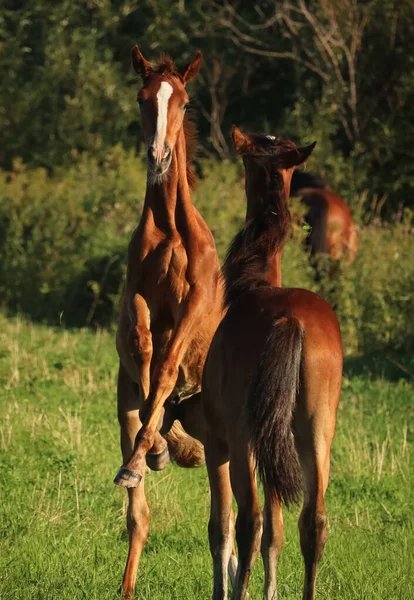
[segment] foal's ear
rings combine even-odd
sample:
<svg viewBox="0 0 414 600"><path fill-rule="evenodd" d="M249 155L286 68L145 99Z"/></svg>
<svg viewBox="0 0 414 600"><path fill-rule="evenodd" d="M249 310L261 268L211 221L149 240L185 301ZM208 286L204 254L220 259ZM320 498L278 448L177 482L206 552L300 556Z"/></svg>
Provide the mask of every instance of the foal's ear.
<svg viewBox="0 0 414 600"><path fill-rule="evenodd" d="M232 133L232 137L236 152L240 155L253 152L254 146L249 136L241 131L237 126L233 126Z"/></svg>
<svg viewBox="0 0 414 600"><path fill-rule="evenodd" d="M300 158L296 165L297 166L305 162L310 155L313 151L316 145L316 141L311 144L307 146L300 148L297 149Z"/></svg>
<svg viewBox="0 0 414 600"><path fill-rule="evenodd" d="M200 69L203 59L201 51L198 50L194 59L185 67L179 70L178 72L182 79L185 84L192 80L198 73Z"/></svg>
<svg viewBox="0 0 414 600"><path fill-rule="evenodd" d="M135 71L139 75L140 75L143 81L149 76L152 71L150 64L144 57L140 51L138 45L135 45L132 49L132 64Z"/></svg>
<svg viewBox="0 0 414 600"><path fill-rule="evenodd" d="M298 166L305 162L312 152L317 142L313 142L313 143L305 147L298 148L283 153L278 156L278 161L280 165L280 168L287 169Z"/></svg>

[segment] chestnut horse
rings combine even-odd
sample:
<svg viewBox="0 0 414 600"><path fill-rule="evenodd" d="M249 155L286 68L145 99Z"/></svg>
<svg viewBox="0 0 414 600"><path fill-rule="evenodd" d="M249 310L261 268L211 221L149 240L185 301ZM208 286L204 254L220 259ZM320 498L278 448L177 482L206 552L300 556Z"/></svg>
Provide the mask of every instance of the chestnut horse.
<svg viewBox="0 0 414 600"><path fill-rule="evenodd" d="M245 226L232 241L224 266L226 314L215 334L206 360L202 382L202 401L206 426L205 453L211 489L209 537L214 573L214 600L227 599L227 566L233 542L232 491L238 504L236 531L239 564L232 596L233 600L246 598L250 572L261 548L265 570L264 599L277 599L276 569L283 542L282 503L288 504L297 500L303 487L304 503L299 522L300 540L305 566L304 600L314 599L317 567L323 552L326 536L326 514L324 498L328 483L331 445L334 437L342 374L342 346L338 321L330 306L316 294L303 289L281 288L281 251L290 228L290 216L287 204L292 173L295 167L306 160L315 145L299 148L292 142L281 138L256 134L248 135L235 128L233 135L237 153L243 156L246 174L247 213ZM255 475L256 467L263 483L265 500L263 517L259 506Z"/></svg>
<svg viewBox="0 0 414 600"><path fill-rule="evenodd" d="M211 339L223 315L223 289L219 262L212 234L191 201L190 190L194 177L189 161L194 132L185 117L186 108L189 101L185 86L199 71L202 58L200 51L184 69L178 71L170 57L163 56L157 66L153 69L135 45L132 52L134 70L142 77L143 86L138 95L141 111L142 130L147 149L147 187L142 215L128 248L127 276L117 335L117 348L120 360L118 380L118 415L120 426L123 464L114 482L128 489L129 501L127 520L129 535L129 552L122 585L124 597L129 599L133 594L140 555L148 535L149 523L149 510L145 496L143 481L146 463L153 469L160 470L169 461L169 451L181 466L194 466L204 461L203 447L191 435L202 436L197 430L202 421L199 391L203 367ZM178 415L189 436L175 420Z"/></svg>
<svg viewBox="0 0 414 600"><path fill-rule="evenodd" d="M357 229L350 210L344 199L329 188L321 178L313 176L309 173L295 172L292 178L291 196L301 196L301 201L307 208L305 219L312 229L307 241L308 246L312 256L318 253L329 254L333 260L338 261L344 258L348 264L353 262L357 248Z"/></svg>

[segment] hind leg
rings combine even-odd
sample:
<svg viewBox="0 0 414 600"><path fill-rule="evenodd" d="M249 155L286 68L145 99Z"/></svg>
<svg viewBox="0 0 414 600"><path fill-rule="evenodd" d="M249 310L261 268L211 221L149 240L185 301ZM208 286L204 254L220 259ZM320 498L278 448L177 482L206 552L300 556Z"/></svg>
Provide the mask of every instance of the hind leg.
<svg viewBox="0 0 414 600"><path fill-rule="evenodd" d="M251 457L247 450L247 444L242 444L233 452L231 450L230 465L231 483L238 507L238 513L236 521L236 535L238 550L238 566L231 600L243 600L247 598L247 589L251 571L260 551L260 542L262 526L262 516L258 500L255 473Z"/></svg>
<svg viewBox="0 0 414 600"><path fill-rule="evenodd" d="M300 541L305 567L305 574L303 596L303 600L314 600L317 569L323 554L326 540L326 512L324 498L328 483L330 460L330 449L333 438L333 429L330 421L325 415L319 419L317 415L307 423L306 435L296 436L296 443L304 480L304 502L299 521Z"/></svg>
<svg viewBox="0 0 414 600"><path fill-rule="evenodd" d="M140 557L148 536L150 516L149 508L145 497L144 482L142 481L140 487L128 489L127 525L129 537L129 550L122 585L123 598L127 599L132 598L134 590ZM124 463L128 460L133 450L136 436L141 424L138 414L138 402L139 398L137 386L129 378L120 364L118 379L118 415L121 431L121 449Z"/></svg>
<svg viewBox="0 0 414 600"><path fill-rule="evenodd" d="M228 450L222 442L209 435L206 440L205 453L211 492L211 502L210 517L208 529L210 548L213 561L214 583L213 600L228 600L228 568L232 553L234 532L231 514L232 493L229 473Z"/></svg>
<svg viewBox="0 0 414 600"><path fill-rule="evenodd" d="M237 557L234 545L234 539L233 540L233 545L231 554L230 559L228 565L228 574L230 578L232 588L234 588L235 584L237 571L238 563ZM230 519L231 521L230 526L233 533L233 538L234 538L235 524L235 516L233 510L231 510Z"/></svg>
<svg viewBox="0 0 414 600"><path fill-rule="evenodd" d="M261 545L261 550L264 566L265 573L264 600L277 600L278 596L277 591L277 564L282 549L284 538L284 526L281 502L269 494L265 494L265 505L263 513L264 518L263 525L263 531Z"/></svg>
<svg viewBox="0 0 414 600"><path fill-rule="evenodd" d="M324 500L324 482L325 477L324 473L325 469L316 460L314 465L310 466L310 459L308 462L305 487L305 496L303 508L299 520L300 540L302 553L304 558L305 568L305 576L303 596L303 600L313 600L315 597L316 576L319 563L322 557L326 540L326 512Z"/></svg>

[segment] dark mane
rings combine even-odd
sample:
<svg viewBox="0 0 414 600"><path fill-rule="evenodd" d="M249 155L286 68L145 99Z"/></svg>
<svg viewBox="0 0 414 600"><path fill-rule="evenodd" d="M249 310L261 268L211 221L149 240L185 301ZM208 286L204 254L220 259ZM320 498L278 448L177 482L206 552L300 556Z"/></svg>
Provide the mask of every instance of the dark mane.
<svg viewBox="0 0 414 600"><path fill-rule="evenodd" d="M176 73L176 68L173 59L167 54L161 54L156 66L155 66L154 70L156 73L170 75L175 75L179 76L177 72Z"/></svg>
<svg viewBox="0 0 414 600"><path fill-rule="evenodd" d="M268 156L274 154L280 154L281 152L285 152L297 149L296 144L290 140L278 136L259 133L249 133L248 135L255 148L254 154Z"/></svg>
<svg viewBox="0 0 414 600"><path fill-rule="evenodd" d="M244 227L234 238L229 248L223 267L223 271L225 282L225 306L227 306L242 294L257 287L268 286L267 269L269 257L282 249L289 233L291 219L285 196L282 177L272 165L267 165L266 171L269 187L268 191L269 197L264 211L249 222Z"/></svg>

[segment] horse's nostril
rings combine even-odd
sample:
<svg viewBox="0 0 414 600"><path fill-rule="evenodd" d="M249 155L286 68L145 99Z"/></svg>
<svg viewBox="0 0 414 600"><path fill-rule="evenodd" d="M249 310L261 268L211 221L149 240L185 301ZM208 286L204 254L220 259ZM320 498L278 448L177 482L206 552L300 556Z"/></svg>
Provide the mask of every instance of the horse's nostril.
<svg viewBox="0 0 414 600"><path fill-rule="evenodd" d="M166 162L170 160L172 154L171 149L166 145L163 150L153 145L148 148L147 154L148 162L152 166L157 165L159 166Z"/></svg>
<svg viewBox="0 0 414 600"><path fill-rule="evenodd" d="M153 163L155 159L154 156L154 151L152 146L148 148L147 157L150 163Z"/></svg>

